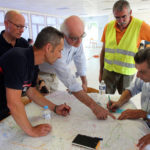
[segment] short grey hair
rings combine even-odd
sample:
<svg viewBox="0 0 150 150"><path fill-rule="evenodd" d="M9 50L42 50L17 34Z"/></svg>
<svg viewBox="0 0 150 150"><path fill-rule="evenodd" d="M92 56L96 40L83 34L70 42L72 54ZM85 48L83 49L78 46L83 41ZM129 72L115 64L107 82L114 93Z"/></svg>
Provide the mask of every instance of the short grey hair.
<svg viewBox="0 0 150 150"><path fill-rule="evenodd" d="M131 9L130 6L129 2L125 0L119 0L116 2L115 3L113 7L113 13L115 11L119 11L119 12L123 10L123 8L128 8L129 13Z"/></svg>
<svg viewBox="0 0 150 150"><path fill-rule="evenodd" d="M148 65L149 69L150 67L150 47L147 47L147 48L140 50L136 53L134 57L135 63L140 64L146 61Z"/></svg>
<svg viewBox="0 0 150 150"><path fill-rule="evenodd" d="M56 28L49 26L44 28L43 28L39 34L38 34L36 39L34 45L36 48L40 49L48 43L51 43L53 47L58 46L56 45L60 44L60 41L63 37L64 39L64 34L56 29Z"/></svg>
<svg viewBox="0 0 150 150"><path fill-rule="evenodd" d="M66 20L68 19L65 19L63 23L62 23L60 27L60 31L66 35L67 37L69 35L69 31L67 27Z"/></svg>

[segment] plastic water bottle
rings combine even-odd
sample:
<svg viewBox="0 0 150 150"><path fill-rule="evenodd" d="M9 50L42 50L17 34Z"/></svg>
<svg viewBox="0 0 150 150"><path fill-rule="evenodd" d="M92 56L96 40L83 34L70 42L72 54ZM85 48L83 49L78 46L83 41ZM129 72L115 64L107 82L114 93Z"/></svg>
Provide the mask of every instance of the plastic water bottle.
<svg viewBox="0 0 150 150"><path fill-rule="evenodd" d="M100 95L106 94L106 85L103 79L100 83L99 87L99 91Z"/></svg>
<svg viewBox="0 0 150 150"><path fill-rule="evenodd" d="M48 108L48 106L44 106L43 115L42 113L43 118L47 121L51 119L51 112Z"/></svg>

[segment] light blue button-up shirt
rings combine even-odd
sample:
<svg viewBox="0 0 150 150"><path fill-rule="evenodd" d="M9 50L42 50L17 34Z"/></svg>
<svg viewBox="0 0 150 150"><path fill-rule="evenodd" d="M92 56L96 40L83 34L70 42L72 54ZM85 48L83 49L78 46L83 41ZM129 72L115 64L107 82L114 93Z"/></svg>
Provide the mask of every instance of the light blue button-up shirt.
<svg viewBox="0 0 150 150"><path fill-rule="evenodd" d="M46 63L39 65L40 70L41 72L50 73L56 73L57 76L71 92L76 92L82 90L82 86L76 81L76 77L81 76L85 76L86 74L86 60L85 55L83 50L83 46L81 43L79 47L74 47L69 45L65 39L64 41L64 48L62 52L62 57L56 61L53 65ZM71 72L69 65L73 60L77 70L76 75L73 75Z"/></svg>
<svg viewBox="0 0 150 150"><path fill-rule="evenodd" d="M127 88L131 93L132 97L133 96L141 92L142 92L141 95L141 106L142 110L146 111L146 112L150 113L150 82L145 82L139 78L136 78L134 83L131 84L129 88Z"/></svg>

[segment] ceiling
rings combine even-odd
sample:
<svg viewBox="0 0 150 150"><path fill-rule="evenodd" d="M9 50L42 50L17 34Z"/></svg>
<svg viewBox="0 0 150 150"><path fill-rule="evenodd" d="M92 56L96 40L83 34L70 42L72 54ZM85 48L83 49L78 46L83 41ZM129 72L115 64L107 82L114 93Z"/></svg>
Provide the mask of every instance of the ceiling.
<svg viewBox="0 0 150 150"><path fill-rule="evenodd" d="M116 0L12 0L0 0L0 6L3 8L15 9L19 10L23 10L33 12L59 16L79 15L80 16L98 16L112 13L112 9L113 5ZM150 1L150 0L128 0L130 3L133 12L138 12L149 11Z"/></svg>

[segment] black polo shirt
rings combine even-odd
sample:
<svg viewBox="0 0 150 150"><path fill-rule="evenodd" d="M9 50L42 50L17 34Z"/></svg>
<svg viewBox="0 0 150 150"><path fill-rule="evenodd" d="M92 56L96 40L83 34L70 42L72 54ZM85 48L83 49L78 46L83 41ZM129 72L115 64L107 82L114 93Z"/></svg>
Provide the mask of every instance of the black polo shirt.
<svg viewBox="0 0 150 150"><path fill-rule="evenodd" d="M16 41L15 46L13 46L6 41L3 37L4 30L3 30L0 35L0 56L1 56L5 53L10 49L14 47L21 47L25 48L29 47L29 45L27 41L23 38L22 37L18 39L16 39Z"/></svg>
<svg viewBox="0 0 150 150"><path fill-rule="evenodd" d="M38 70L39 72L38 66L34 66L34 58L33 49L32 47L28 48L22 48L16 47L12 49L11 49L0 57L0 85L0 116L4 116L2 115L9 112L9 108L8 110L7 105L6 96L5 87L9 88L14 89L25 91L30 87L36 85L37 75L38 77Z"/></svg>

